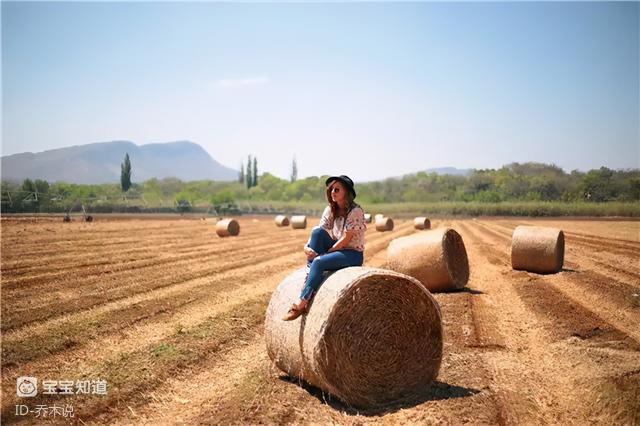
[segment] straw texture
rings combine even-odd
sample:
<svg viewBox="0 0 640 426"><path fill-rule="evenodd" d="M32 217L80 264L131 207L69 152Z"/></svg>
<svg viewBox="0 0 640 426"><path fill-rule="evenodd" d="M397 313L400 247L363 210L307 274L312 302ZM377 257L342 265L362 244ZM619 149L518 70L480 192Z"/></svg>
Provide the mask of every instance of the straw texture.
<svg viewBox="0 0 640 426"><path fill-rule="evenodd" d="M427 217L416 217L414 220L414 228L419 230L430 229L431 226L430 221Z"/></svg>
<svg viewBox="0 0 640 426"><path fill-rule="evenodd" d="M523 270L539 273L556 273L562 269L564 257L564 235L562 230L554 228L537 226L517 226L512 234L511 257L512 269Z"/></svg>
<svg viewBox="0 0 640 426"><path fill-rule="evenodd" d="M305 229L307 225L307 220L306 216L302 215L297 215L299 216L292 216L291 220L291 224L292 228L297 229Z"/></svg>
<svg viewBox="0 0 640 426"><path fill-rule="evenodd" d="M290 222L288 217L284 215L277 215L275 218L275 224L279 227L284 227L289 226Z"/></svg>
<svg viewBox="0 0 640 426"><path fill-rule="evenodd" d="M236 236L240 233L240 227L238 222L234 219L222 219L216 223L216 231L217 235L221 237Z"/></svg>
<svg viewBox="0 0 640 426"><path fill-rule="evenodd" d="M375 223L375 227L377 231L383 232L388 231L392 231L394 227L394 224L393 219L386 217L377 217Z"/></svg>
<svg viewBox="0 0 640 426"><path fill-rule="evenodd" d="M284 279L274 292L266 313L265 328L266 345L269 356L281 370L322 389L357 407L375 407L419 394L437 377L442 357L442 329L440 308L431 294L414 278L388 270L364 267L350 267L339 270L326 278L315 296L307 314L293 321L285 322L280 319L298 298L304 284L307 268L296 271Z"/></svg>
<svg viewBox="0 0 640 426"><path fill-rule="evenodd" d="M387 267L392 270L409 275L419 280L430 291L434 292L455 290L462 288L467 284L469 276L469 265L466 250L461 236L454 229L443 227L398 238L392 240L387 249Z"/></svg>

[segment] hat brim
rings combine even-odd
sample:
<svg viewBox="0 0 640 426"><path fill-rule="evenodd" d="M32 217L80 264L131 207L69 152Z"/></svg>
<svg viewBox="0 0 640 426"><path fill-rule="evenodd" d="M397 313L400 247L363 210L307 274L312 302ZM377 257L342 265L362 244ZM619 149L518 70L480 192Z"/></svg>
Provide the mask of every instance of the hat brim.
<svg viewBox="0 0 640 426"><path fill-rule="evenodd" d="M333 176L328 178L325 182L325 186L329 186L333 181L339 181L353 194L353 198L355 199L357 195L355 189L345 180L339 176Z"/></svg>

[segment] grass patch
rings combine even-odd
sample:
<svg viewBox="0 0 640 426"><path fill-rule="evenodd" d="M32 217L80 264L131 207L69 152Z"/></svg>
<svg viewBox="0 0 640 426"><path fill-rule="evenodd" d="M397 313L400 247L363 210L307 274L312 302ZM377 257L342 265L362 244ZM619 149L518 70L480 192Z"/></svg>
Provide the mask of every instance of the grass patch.
<svg viewBox="0 0 640 426"><path fill-rule="evenodd" d="M582 216L597 217L640 217L640 203L634 202L572 202L550 201L517 201L487 202L440 201L436 202L369 203L360 203L364 210L369 213L381 213L398 217L404 216L409 217L420 215L471 216L515 216L548 217ZM241 202L237 203L244 213L249 213L253 210L262 212L297 213L313 214L319 216L327 203L311 202L286 202L252 201L245 203Z"/></svg>
<svg viewBox="0 0 640 426"><path fill-rule="evenodd" d="M164 343L152 349L151 352L153 355L159 358L172 358L177 355L177 351L174 345Z"/></svg>
<svg viewBox="0 0 640 426"><path fill-rule="evenodd" d="M287 407L265 403L273 399L274 387L278 385L278 381L273 379L265 367L261 366L255 370L249 370L236 385L231 393L217 403L211 410L201 413L202 418L219 419L231 419L239 423L257 423L261 424L280 423L286 423L287 411L292 411L292 407Z"/></svg>

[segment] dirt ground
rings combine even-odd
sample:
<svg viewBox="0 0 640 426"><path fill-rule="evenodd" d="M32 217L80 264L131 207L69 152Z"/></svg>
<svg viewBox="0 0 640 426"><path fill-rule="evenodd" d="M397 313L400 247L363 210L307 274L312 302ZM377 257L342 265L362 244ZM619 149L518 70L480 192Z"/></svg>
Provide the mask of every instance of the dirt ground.
<svg viewBox="0 0 640 426"><path fill-rule="evenodd" d="M305 264L302 248L318 218L311 219L306 230L276 227L272 218L241 216L239 237L218 238L212 219L99 219L92 223L62 223L61 218L1 218L2 423L70 422L85 424L282 423L395 424L431 423L520 424L640 424L640 221L499 218L432 220L432 227L451 226L462 235L468 253L471 275L466 290L434 295L442 308L445 335L444 357L438 380L414 401L370 411L359 411L277 370L267 356L263 333L264 314L272 292L285 276ZM540 275L510 269L510 235L517 224L540 224L559 227L566 232L565 268L558 274ZM21 375L56 381L107 381L107 395L95 392L17 397L16 381ZM365 265L384 267L387 244L394 238L416 232L411 220L399 220L392 232L380 233L370 225L366 235ZM37 412L16 416L16 405L73 407L73 417Z"/></svg>

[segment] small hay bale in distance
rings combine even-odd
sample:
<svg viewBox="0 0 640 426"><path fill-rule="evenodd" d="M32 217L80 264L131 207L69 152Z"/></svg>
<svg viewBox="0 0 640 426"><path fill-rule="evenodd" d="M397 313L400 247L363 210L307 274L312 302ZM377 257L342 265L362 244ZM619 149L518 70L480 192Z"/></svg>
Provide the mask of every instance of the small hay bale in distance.
<svg viewBox="0 0 640 426"><path fill-rule="evenodd" d="M372 215L369 213L365 213L364 216L365 223L372 223Z"/></svg>
<svg viewBox="0 0 640 426"><path fill-rule="evenodd" d="M387 248L387 267L392 270L409 275L417 279L430 291L435 292L457 290L466 286L469 276L469 267L467 253L461 236L453 229L444 227L394 239Z"/></svg>
<svg viewBox="0 0 640 426"><path fill-rule="evenodd" d="M539 273L556 273L562 269L564 258L564 234L562 230L556 228L537 226L521 226L515 228L512 235L511 254L511 262L513 270L522 270Z"/></svg>
<svg viewBox="0 0 640 426"><path fill-rule="evenodd" d="M307 226L307 217L303 215L295 215L297 216L292 216L291 221L291 225L293 229L305 229Z"/></svg>
<svg viewBox="0 0 640 426"><path fill-rule="evenodd" d="M414 218L414 228L419 230L430 229L431 227L430 220L426 217L418 217Z"/></svg>
<svg viewBox="0 0 640 426"><path fill-rule="evenodd" d="M229 218L220 220L216 223L216 231L217 235L221 237L236 236L240 233L240 227L238 222L234 219Z"/></svg>
<svg viewBox="0 0 640 426"><path fill-rule="evenodd" d="M383 232L388 231L392 231L394 227L394 223L392 218L387 217L377 217L375 223L375 227L377 231Z"/></svg>
<svg viewBox="0 0 640 426"><path fill-rule="evenodd" d="M293 321L282 321L283 317L293 302L297 301L304 284L307 271L306 267L294 272L283 280L273 294L266 313L265 336L268 354L277 367L291 376L300 378L354 406L366 408L380 406L420 394L437 376L442 359L443 337L440 308L431 294L414 278L388 270L365 267L348 267L329 275L317 292L307 314Z"/></svg>
<svg viewBox="0 0 640 426"><path fill-rule="evenodd" d="M275 224L279 227L284 227L289 226L290 222L288 217L285 215L277 215L275 218Z"/></svg>

